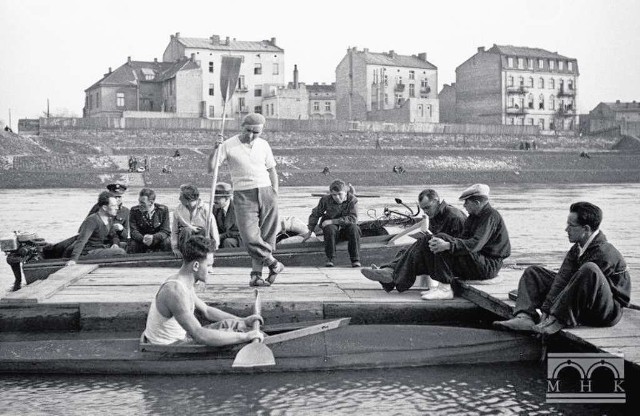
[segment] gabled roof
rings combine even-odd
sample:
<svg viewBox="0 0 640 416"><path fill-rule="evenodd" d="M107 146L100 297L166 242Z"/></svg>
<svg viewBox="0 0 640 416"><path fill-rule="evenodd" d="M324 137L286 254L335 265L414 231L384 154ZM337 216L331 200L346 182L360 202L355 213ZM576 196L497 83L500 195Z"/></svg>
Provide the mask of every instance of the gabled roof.
<svg viewBox="0 0 640 416"><path fill-rule="evenodd" d="M269 41L265 40L261 41L237 41L234 39L229 39L228 44L225 39L215 43L209 38L190 38L176 37L175 40L187 48L203 49L227 51L241 51L264 52L285 52L282 48L276 46Z"/></svg>
<svg viewBox="0 0 640 416"><path fill-rule="evenodd" d="M360 55L363 57L366 64L402 67L418 68L425 69L437 69L437 67L425 60L421 59L416 56L412 56L387 53L375 53L367 51L354 51L355 53Z"/></svg>
<svg viewBox="0 0 640 416"><path fill-rule="evenodd" d="M319 84L316 83L312 84L307 84L306 86L307 90L310 94L313 93L321 93L325 94L332 93L336 94L336 88L335 83L329 84L330 85L324 84Z"/></svg>
<svg viewBox="0 0 640 416"><path fill-rule="evenodd" d="M122 65L112 72L104 75L104 77L89 87L85 91L92 89L98 86L133 86L137 84L138 80L142 82L163 82L173 77L179 71L199 68L197 64L186 58L175 62L163 62L129 61ZM153 79L147 79L149 75L153 75Z"/></svg>
<svg viewBox="0 0 640 416"><path fill-rule="evenodd" d="M488 52L498 53L503 55L523 57L554 59L573 60L576 58L571 58L561 55L556 52L552 52L539 48L522 47L509 45L498 45L494 44L493 47L488 50Z"/></svg>

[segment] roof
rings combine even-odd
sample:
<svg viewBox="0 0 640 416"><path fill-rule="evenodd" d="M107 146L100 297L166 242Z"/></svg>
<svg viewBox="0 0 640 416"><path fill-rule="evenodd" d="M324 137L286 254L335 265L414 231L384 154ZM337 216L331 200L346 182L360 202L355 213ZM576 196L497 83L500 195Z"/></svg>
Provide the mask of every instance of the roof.
<svg viewBox="0 0 640 416"><path fill-rule="evenodd" d="M503 55L523 57L554 59L575 60L575 58L571 58L561 55L556 52L552 52L539 48L522 47L509 45L498 45L494 44L493 47L488 50L488 52L498 53Z"/></svg>
<svg viewBox="0 0 640 416"><path fill-rule="evenodd" d="M423 60L415 56L402 55L386 53L374 53L367 51L355 51L355 53L363 56L366 64L390 66L418 68L425 69L437 69L437 67L425 60Z"/></svg>
<svg viewBox="0 0 640 416"><path fill-rule="evenodd" d="M336 92L336 88L335 83L329 84L330 85L324 84L319 84L315 83L311 85L310 84L306 84L307 91L310 93L334 93Z"/></svg>
<svg viewBox="0 0 640 416"><path fill-rule="evenodd" d="M632 102L614 102L602 103L607 106L614 112L636 112L640 111L640 102Z"/></svg>
<svg viewBox="0 0 640 416"><path fill-rule="evenodd" d="M130 61L122 65L110 73L104 75L104 77L89 87L85 91L92 89L98 86L117 85L136 85L138 80L146 82L162 82L175 76L178 71L183 70L195 69L199 68L197 64L186 58L175 62L162 62ZM149 79L152 75L154 79Z"/></svg>
<svg viewBox="0 0 640 416"><path fill-rule="evenodd" d="M221 40L214 44L210 38L190 38L176 37L175 40L183 45L187 48L203 49L229 51L243 51L266 52L284 52L284 50L267 40L259 41L238 41L230 39L227 44L226 40Z"/></svg>

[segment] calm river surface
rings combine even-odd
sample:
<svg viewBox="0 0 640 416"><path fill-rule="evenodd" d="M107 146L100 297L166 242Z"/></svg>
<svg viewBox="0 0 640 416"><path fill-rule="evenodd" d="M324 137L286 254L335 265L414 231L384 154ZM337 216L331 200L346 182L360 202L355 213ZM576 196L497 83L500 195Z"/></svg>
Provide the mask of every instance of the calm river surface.
<svg viewBox="0 0 640 416"><path fill-rule="evenodd" d="M535 364L513 365L456 366L409 369L243 376L195 377L81 377L6 376L0 377L0 414L58 414L62 415L125 414L397 414L626 414L621 406L554 405L545 403L546 380L543 366ZM640 184L607 184L603 185L507 185L492 187L492 203L503 215L511 236L513 259L558 264L569 247L564 229L570 203L582 200L593 202L604 210L604 218L601 229L626 258L631 268L640 269L640 208L637 202L640 191ZM4 235L14 230L34 231L47 240L54 242L73 235L98 196L95 190L57 189L53 190L0 190L0 232ZM380 216L384 206L403 209L392 201L397 196L415 207L415 199L422 187L357 187L359 193L380 195L380 198L360 198L360 218ZM280 193L281 215L296 216L305 220L317 200L310 193L324 191L321 187L284 187ZM436 187L443 198L454 205L462 207L457 198L465 187L447 185ZM178 202L178 191L171 189L157 190L157 201L173 208ZM11 287L14 278L7 264L0 261L0 295ZM128 207L137 203L137 189L130 189L123 199Z"/></svg>

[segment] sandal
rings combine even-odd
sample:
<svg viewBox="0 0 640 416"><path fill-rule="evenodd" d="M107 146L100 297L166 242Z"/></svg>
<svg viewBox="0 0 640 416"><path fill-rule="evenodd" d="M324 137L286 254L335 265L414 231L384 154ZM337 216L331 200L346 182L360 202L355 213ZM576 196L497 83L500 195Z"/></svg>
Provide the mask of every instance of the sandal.
<svg viewBox="0 0 640 416"><path fill-rule="evenodd" d="M258 272L252 271L250 274L250 281L249 286L253 287L257 287L270 286L270 284L264 280L262 278L262 272Z"/></svg>

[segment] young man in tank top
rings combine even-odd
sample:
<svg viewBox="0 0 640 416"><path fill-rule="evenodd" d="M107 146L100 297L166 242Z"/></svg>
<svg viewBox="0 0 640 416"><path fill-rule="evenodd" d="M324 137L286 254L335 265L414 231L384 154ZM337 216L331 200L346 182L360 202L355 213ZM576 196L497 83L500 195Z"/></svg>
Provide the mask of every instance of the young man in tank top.
<svg viewBox="0 0 640 416"><path fill-rule="evenodd" d="M198 235L190 237L181 248L183 263L181 268L177 274L167 279L161 286L151 304L144 334L148 341L155 344L171 344L194 343L215 346L223 346L248 342L257 338L262 340L264 336L260 331L250 329L256 320L262 322L261 315L252 315L245 318L241 318L205 304L195 293L194 286L197 281L206 282L208 271L213 266L213 243L210 239ZM207 320L216 323L203 327L193 314L197 308Z"/></svg>

